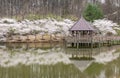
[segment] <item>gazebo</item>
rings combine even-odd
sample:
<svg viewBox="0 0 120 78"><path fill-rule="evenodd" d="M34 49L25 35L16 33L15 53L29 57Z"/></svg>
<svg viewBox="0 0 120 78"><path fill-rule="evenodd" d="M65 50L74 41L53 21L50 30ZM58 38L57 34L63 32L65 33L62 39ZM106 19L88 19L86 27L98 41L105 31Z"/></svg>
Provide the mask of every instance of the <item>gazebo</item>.
<svg viewBox="0 0 120 78"><path fill-rule="evenodd" d="M82 37L86 36L90 36L94 35L95 30L89 22L87 21L82 17L81 18L81 19L72 26L69 30L71 34L73 37L76 36Z"/></svg>
<svg viewBox="0 0 120 78"><path fill-rule="evenodd" d="M90 22L86 21L82 16L79 21L74 24L69 30L71 36L66 37L66 42L67 44L71 44L72 47L78 47L82 45L82 47L85 47L83 45L88 45L88 47L94 43L93 40L94 36L96 33L96 31Z"/></svg>

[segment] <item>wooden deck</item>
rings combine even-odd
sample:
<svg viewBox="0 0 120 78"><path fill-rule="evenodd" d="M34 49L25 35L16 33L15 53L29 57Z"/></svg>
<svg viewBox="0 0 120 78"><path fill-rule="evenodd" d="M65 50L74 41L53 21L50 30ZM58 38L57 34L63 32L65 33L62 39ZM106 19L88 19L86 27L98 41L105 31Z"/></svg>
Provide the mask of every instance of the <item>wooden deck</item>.
<svg viewBox="0 0 120 78"><path fill-rule="evenodd" d="M70 36L65 38L66 44L75 44L76 46L80 46L80 44L91 44L96 45L94 44L101 45L109 45L120 44L120 36L92 36L94 37L88 36L76 37L72 37Z"/></svg>

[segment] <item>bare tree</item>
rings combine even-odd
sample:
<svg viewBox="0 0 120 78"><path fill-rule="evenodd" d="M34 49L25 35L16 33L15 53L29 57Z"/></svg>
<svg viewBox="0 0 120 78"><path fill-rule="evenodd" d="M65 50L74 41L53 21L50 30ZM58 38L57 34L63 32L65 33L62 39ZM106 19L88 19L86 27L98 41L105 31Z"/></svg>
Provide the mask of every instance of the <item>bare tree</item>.
<svg viewBox="0 0 120 78"><path fill-rule="evenodd" d="M28 17L28 15L32 14L36 16L37 15L41 16L39 18L42 16L42 17L46 17L47 15L51 15L55 17L59 16L64 17L71 16L69 15L75 16L79 18L80 18L81 13L85 10L84 9L88 3L91 3L100 5L105 15L110 14L108 13L112 13L117 10L118 10L119 13L120 1L120 0L105 0L105 3L101 3L102 0L0 0L0 17L17 17L15 18L20 17L24 18L23 19L27 17Z"/></svg>

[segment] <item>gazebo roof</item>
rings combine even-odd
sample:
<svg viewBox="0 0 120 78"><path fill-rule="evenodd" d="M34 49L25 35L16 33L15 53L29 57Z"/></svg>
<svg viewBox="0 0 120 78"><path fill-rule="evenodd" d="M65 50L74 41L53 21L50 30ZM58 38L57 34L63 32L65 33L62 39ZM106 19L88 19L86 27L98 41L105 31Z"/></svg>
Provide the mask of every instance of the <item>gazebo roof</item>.
<svg viewBox="0 0 120 78"><path fill-rule="evenodd" d="M95 30L90 23L86 21L82 16L81 19L73 25L70 29L70 31L78 31L89 30L94 31Z"/></svg>

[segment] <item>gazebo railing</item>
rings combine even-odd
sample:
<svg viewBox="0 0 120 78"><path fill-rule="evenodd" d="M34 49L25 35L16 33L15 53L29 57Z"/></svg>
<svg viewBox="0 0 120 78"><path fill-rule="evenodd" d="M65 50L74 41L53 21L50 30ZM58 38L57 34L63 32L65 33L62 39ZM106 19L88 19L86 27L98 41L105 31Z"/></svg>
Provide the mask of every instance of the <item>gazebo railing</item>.
<svg viewBox="0 0 120 78"><path fill-rule="evenodd" d="M69 36L65 38L66 41L70 43L71 42L77 43L78 42L82 42L80 43L84 42L86 43L87 42L91 42L93 39L93 37L89 36Z"/></svg>

